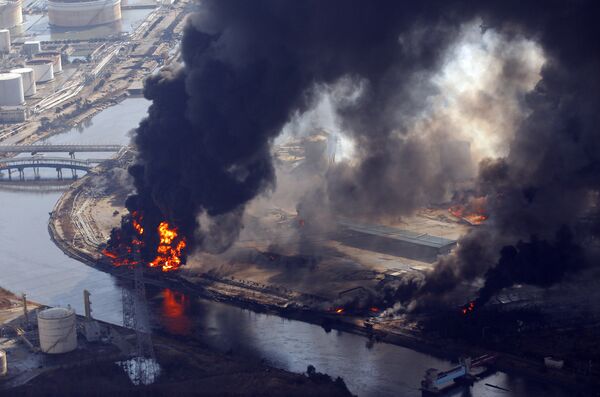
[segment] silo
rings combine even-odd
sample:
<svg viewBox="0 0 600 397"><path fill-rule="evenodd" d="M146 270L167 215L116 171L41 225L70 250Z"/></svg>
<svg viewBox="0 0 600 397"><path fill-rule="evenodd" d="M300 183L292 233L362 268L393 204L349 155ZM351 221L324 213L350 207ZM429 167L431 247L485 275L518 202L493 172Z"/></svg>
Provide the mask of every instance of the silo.
<svg viewBox="0 0 600 397"><path fill-rule="evenodd" d="M24 94L23 89L22 78L20 74L8 73L0 73L0 106L18 106L24 104Z"/></svg>
<svg viewBox="0 0 600 397"><path fill-rule="evenodd" d="M0 53L9 53L11 48L10 30L6 29L0 29Z"/></svg>
<svg viewBox="0 0 600 397"><path fill-rule="evenodd" d="M76 349L77 345L76 318L74 310L65 308L51 308L39 312L37 316L39 337L41 351L45 353L54 354L66 353Z"/></svg>
<svg viewBox="0 0 600 397"><path fill-rule="evenodd" d="M36 87L34 71L32 68L17 68L19 69L14 69L9 72L11 73L20 74L22 78L23 89L25 97L29 97L35 95L37 91Z"/></svg>
<svg viewBox="0 0 600 397"><path fill-rule="evenodd" d="M53 63L51 60L41 59L34 59L26 62L26 66L33 69L36 83L42 83L50 81L54 79Z"/></svg>
<svg viewBox="0 0 600 397"><path fill-rule="evenodd" d="M55 74L63 73L62 72L62 65L61 56L60 52L50 51L44 51L36 54L35 57L37 59L47 59L52 61L53 63L53 70Z"/></svg>
<svg viewBox="0 0 600 397"><path fill-rule="evenodd" d="M0 350L0 376L4 376L6 375L8 371L7 358L6 352L4 350Z"/></svg>
<svg viewBox="0 0 600 397"><path fill-rule="evenodd" d="M40 41L25 41L23 44L22 49L22 53L27 56L32 56L40 52L41 52L41 45Z"/></svg>

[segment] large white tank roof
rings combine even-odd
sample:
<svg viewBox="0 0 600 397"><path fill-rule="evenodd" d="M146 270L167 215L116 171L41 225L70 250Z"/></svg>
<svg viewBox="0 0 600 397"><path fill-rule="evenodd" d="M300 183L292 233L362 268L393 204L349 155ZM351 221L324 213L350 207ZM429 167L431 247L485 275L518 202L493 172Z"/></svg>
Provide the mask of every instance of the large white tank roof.
<svg viewBox="0 0 600 397"><path fill-rule="evenodd" d="M50 308L42 311L38 313L38 317L46 320L59 319L63 319L74 315L74 311L72 309L57 307L55 308Z"/></svg>

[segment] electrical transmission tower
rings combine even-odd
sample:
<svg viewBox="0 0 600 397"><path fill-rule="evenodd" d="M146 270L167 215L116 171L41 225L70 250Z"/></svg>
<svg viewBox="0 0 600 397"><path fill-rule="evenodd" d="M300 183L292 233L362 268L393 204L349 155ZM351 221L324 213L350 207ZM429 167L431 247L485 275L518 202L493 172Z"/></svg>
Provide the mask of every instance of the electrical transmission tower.
<svg viewBox="0 0 600 397"><path fill-rule="evenodd" d="M122 291L123 297L122 301L123 307L123 323L125 327L134 329L136 333L136 340L137 348L135 360L129 360L129 373L134 375L134 384L148 384L152 383L158 372L158 364L156 360L151 335L148 307L145 291L145 285L143 277L143 266L139 253L135 253L134 275L134 290L130 291L125 288Z"/></svg>

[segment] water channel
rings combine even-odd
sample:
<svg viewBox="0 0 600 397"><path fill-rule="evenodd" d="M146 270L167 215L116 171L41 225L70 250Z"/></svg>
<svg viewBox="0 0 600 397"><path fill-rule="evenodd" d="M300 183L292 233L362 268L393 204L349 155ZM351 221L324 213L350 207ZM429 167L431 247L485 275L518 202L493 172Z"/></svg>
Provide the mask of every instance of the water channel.
<svg viewBox="0 0 600 397"><path fill-rule="evenodd" d="M194 335L212 348L267 362L275 366L296 372L303 372L310 363L321 372L343 377L352 392L361 396L420 396L419 384L425 370L431 367L450 368L450 362L397 346L379 343L369 346L366 338L348 333L333 331L328 333L321 327L305 323L253 312L233 306L188 297L174 291L149 289L148 293L156 327L175 335ZM16 293L26 292L30 299L47 305L72 306L82 314L82 291L87 288L92 294L93 315L99 319L118 324L122 323L121 290L113 277L69 258L52 243L47 232L48 214L59 197L60 192L19 192L4 190L0 187L0 286ZM98 114L84 128L76 128L48 139L46 143L81 144L126 144L129 139L129 131L134 128L144 115L149 104L145 99L129 99ZM447 396L497 396L522 397L539 396L557 397L568 395L559 389L517 376L497 373L469 388L455 390ZM485 385L486 382L510 390L508 392ZM56 176L52 171L47 177Z"/></svg>

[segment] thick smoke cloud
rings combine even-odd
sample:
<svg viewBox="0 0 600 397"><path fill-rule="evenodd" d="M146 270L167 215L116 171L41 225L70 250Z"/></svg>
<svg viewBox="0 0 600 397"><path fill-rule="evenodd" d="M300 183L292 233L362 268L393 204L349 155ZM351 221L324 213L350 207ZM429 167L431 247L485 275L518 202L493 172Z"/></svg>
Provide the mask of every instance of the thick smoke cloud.
<svg viewBox="0 0 600 397"><path fill-rule="evenodd" d="M148 79L144 95L153 101L148 118L141 123L134 140L139 150L138 165L132 168L138 195L128 201L130 209L142 209L150 229L163 217L175 223L186 236L195 236L199 248L217 251L227 248L239 233L243 210L253 198L275 187L275 174L270 151L271 144L289 120L313 106L318 87L332 86L348 78L361 88L361 97L336 108L343 129L354 139L359 164L332 166L327 176L326 197L332 210L375 218L403 216L421 205L446 199L452 179L432 157L445 142L424 141L415 129L417 119L439 89L430 79L440 68L443 58L460 33L462 25L477 18L509 39L527 37L539 43L547 60L535 89L518 105L528 112L517 112L505 129L517 128L505 138L510 142L502 158L482 161L477 189L488 197L491 227L468 234L454 255L441 261L425 282L410 295L438 295L453 290L461 281L502 272L497 289L521 280L538 284L539 276L519 276L520 267L534 261L533 270L543 273L557 271L546 279L556 282L565 271L561 266L541 266L537 256L528 254L531 244L560 252L566 264L583 261L579 250L562 248L579 246L591 238L590 232L580 231L579 221L596 201L600 180L600 136L598 132L599 78L597 13L592 1L508 2L428 1L402 3L394 1L258 1L203 0L200 13L189 20L182 45L184 64L180 69L166 69ZM517 59L505 64L500 82L522 81L523 64ZM216 218L208 228L199 226L200 216ZM525 241L503 251L497 263L500 248ZM218 236L208 242L205 229ZM576 260L564 256L572 252L578 255ZM474 98L474 109L484 98ZM494 92L490 92L489 103L494 103Z"/></svg>
<svg viewBox="0 0 600 397"><path fill-rule="evenodd" d="M343 111L347 125L372 155L366 160L363 173L380 172L387 162L397 157L388 144L404 113L410 113L418 104L407 89L414 74L438 67L439 53L454 37L459 25L447 22L459 18L452 9L437 9L433 13L429 6L399 4L394 2L320 1L292 2L264 1L250 2L220 1L202 1L200 13L192 18L186 28L182 45L183 68L164 70L146 81L145 96L153 101L148 118L143 121L137 131L135 142L139 150L138 165L132 169L138 195L129 201L131 209L141 208L145 214L144 225L152 230L161 217L171 220L188 237L198 230L198 215L205 214L212 217L242 210L251 199L273 187L275 182L269 146L293 113L303 112L312 101L311 93L316 84L332 84L345 77L362 79L366 84L364 99ZM411 150L412 144L403 149L405 157L421 162L426 153ZM211 249L228 247L236 233L224 232L230 239ZM220 222L239 231L235 222ZM203 248L204 235L199 233L197 241ZM408 192L402 200L413 201ZM385 206L391 210L392 202Z"/></svg>
<svg viewBox="0 0 600 397"><path fill-rule="evenodd" d="M596 38L599 28L592 21L598 14L592 1L567 3L552 3L531 13L514 9L494 9L488 14L492 25L510 22L508 29L524 32L536 38L546 53L547 61L542 72L542 79L525 100L530 114L518 127L510 144L509 152L504 158L484 161L480 164L479 189L487 195L491 220L490 228L473 232L460 242L461 246L452 257L443 259L424 283L422 291L444 295L462 282L465 268L476 277L485 276L485 285L479 294L478 303L483 304L500 289L519 283L547 286L595 262L594 241L598 223L597 194L600 184L598 168L600 135L597 128L599 117L595 110L600 105L599 76L596 71L600 65L600 52ZM490 253L497 259L491 260Z"/></svg>

